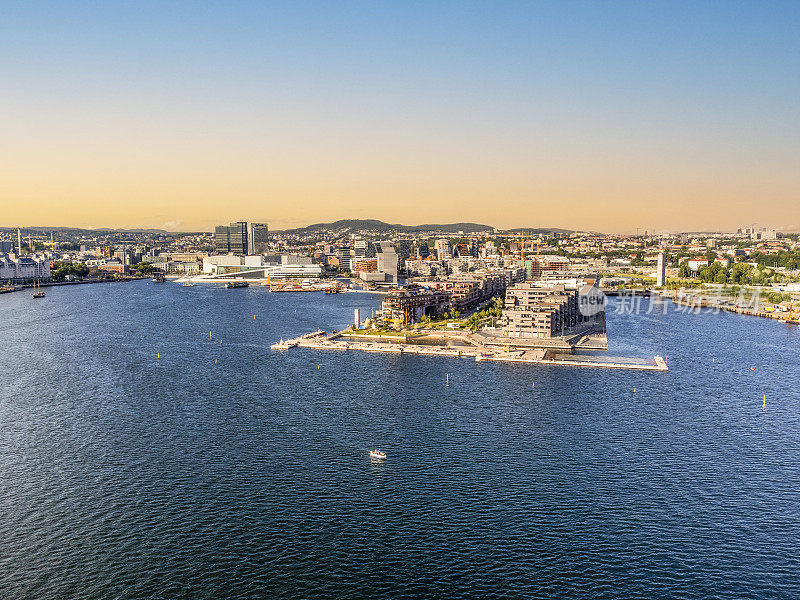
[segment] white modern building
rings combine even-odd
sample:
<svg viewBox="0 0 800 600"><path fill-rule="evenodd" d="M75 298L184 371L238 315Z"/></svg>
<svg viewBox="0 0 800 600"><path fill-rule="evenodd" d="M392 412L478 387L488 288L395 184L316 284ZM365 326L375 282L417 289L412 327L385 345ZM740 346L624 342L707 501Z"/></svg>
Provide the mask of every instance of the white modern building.
<svg viewBox="0 0 800 600"><path fill-rule="evenodd" d="M239 276L253 278L318 278L323 276L323 269L321 265L312 263L310 257L291 255L281 255L281 264L266 261L264 256L260 255L247 256L223 255L203 257L203 274L214 278L221 277L234 277Z"/></svg>

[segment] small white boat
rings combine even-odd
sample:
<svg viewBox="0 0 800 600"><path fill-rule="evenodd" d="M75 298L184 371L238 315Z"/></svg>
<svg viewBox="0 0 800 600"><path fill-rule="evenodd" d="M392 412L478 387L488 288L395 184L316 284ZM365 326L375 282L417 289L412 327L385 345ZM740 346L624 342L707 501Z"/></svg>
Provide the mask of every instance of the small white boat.
<svg viewBox="0 0 800 600"><path fill-rule="evenodd" d="M374 449L369 451L369 455L371 459L384 460L386 460L387 456L386 454L379 449L375 448L377 449Z"/></svg>

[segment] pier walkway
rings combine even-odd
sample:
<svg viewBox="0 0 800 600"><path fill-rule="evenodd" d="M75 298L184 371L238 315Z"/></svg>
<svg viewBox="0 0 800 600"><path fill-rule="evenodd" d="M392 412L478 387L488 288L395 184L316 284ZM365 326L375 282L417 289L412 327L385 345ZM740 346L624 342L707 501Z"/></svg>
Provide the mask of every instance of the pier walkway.
<svg viewBox="0 0 800 600"><path fill-rule="evenodd" d="M476 361L497 361L529 363L533 364L639 370L648 371L668 371L667 365L663 357L656 356L652 359L644 359L573 354L560 354L544 349L496 349L474 346L450 346L406 343L399 341L369 340L344 340L340 333L329 335L319 330L286 341L282 340L272 345L271 350L288 350L294 348L303 348L319 350L342 351L355 350L369 352L400 354L411 354L467 358L471 358Z"/></svg>

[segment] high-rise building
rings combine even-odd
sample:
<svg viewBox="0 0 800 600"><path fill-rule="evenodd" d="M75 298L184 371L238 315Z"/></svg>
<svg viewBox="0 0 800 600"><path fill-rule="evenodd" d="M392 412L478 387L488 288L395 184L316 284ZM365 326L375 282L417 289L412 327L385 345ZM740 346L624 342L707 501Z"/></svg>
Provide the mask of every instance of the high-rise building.
<svg viewBox="0 0 800 600"><path fill-rule="evenodd" d="M219 226L215 227L215 239L217 251L221 253L246 254L248 251L248 228L246 222L233 222L228 226Z"/></svg>
<svg viewBox="0 0 800 600"><path fill-rule="evenodd" d="M360 259L365 258L367 253L366 252L367 244L366 240L356 239L354 242L355 259Z"/></svg>
<svg viewBox="0 0 800 600"><path fill-rule="evenodd" d="M656 287L663 287L665 284L665 254L662 250L658 255L657 263L656 278Z"/></svg>
<svg viewBox="0 0 800 600"><path fill-rule="evenodd" d="M436 239L434 246L437 253L437 259L442 260L452 258L452 253L449 240L447 239Z"/></svg>
<svg viewBox="0 0 800 600"><path fill-rule="evenodd" d="M121 250L116 250L113 254L113 258L117 259L124 265L131 265L131 253L128 251L123 249Z"/></svg>
<svg viewBox="0 0 800 600"><path fill-rule="evenodd" d="M412 244L411 240L406 239L402 239L397 241L395 245L399 260L399 268L402 269L404 268L405 261L411 257L413 251Z"/></svg>
<svg viewBox="0 0 800 600"><path fill-rule="evenodd" d="M268 248L268 225L265 223L250 223L248 230L248 254L252 255L257 254L263 254L267 252Z"/></svg>
<svg viewBox="0 0 800 600"><path fill-rule="evenodd" d="M385 273L385 281L389 283L397 283L398 277L398 271L399 257L393 245L389 242L378 242L376 245L377 271Z"/></svg>

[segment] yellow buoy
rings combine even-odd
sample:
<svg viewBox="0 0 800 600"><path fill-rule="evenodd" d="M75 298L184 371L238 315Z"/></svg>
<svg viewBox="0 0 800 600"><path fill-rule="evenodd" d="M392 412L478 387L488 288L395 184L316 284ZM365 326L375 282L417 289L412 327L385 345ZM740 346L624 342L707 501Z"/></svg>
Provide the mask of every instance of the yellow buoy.
<svg viewBox="0 0 800 600"><path fill-rule="evenodd" d="M160 353L157 353L157 359L160 359Z"/></svg>
<svg viewBox="0 0 800 600"><path fill-rule="evenodd" d="M535 388L535 383L532 382L532 388Z"/></svg>
<svg viewBox="0 0 800 600"><path fill-rule="evenodd" d="M633 392L636 393L636 388L633 388Z"/></svg>
<svg viewBox="0 0 800 600"><path fill-rule="evenodd" d="M214 363L217 364L217 359L215 359Z"/></svg>
<svg viewBox="0 0 800 600"><path fill-rule="evenodd" d="M766 395L764 394L762 402L762 407L765 407L766 401Z"/></svg>
<svg viewBox="0 0 800 600"><path fill-rule="evenodd" d="M255 320L256 320L256 316L255 313L253 317L254 319Z"/></svg>
<svg viewBox="0 0 800 600"><path fill-rule="evenodd" d="M449 374L446 374L446 385L449 385Z"/></svg>
<svg viewBox="0 0 800 600"><path fill-rule="evenodd" d="M209 338L212 339L213 339L212 333L210 330L209 334Z"/></svg>

